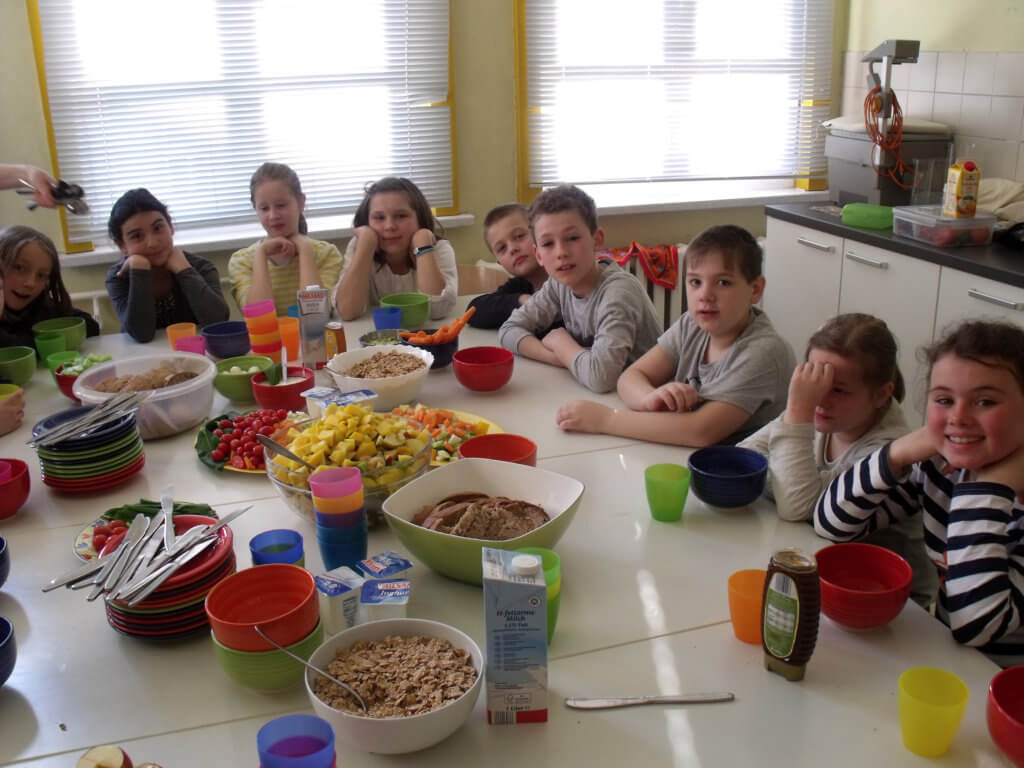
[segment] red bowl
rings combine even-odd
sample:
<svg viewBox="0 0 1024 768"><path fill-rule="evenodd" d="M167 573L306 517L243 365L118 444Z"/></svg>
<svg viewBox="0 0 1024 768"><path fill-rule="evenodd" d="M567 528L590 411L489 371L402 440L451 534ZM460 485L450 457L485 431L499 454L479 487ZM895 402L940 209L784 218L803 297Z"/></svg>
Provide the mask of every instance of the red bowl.
<svg viewBox="0 0 1024 768"><path fill-rule="evenodd" d="M481 435L470 439L461 444L458 449L459 458L481 458L499 460L523 464L536 467L537 455L537 447L535 443L527 438L519 435L504 433L494 433Z"/></svg>
<svg viewBox="0 0 1024 768"><path fill-rule="evenodd" d="M464 386L475 391L492 391L502 388L510 379L513 372L514 354L501 347L480 346L467 348L457 351L453 356L453 369L457 380Z"/></svg>
<svg viewBox="0 0 1024 768"><path fill-rule="evenodd" d="M62 363L55 371L55 377L60 391L67 397L78 403L82 402L73 393L72 388L79 374L71 375L65 375L62 373L63 367Z"/></svg>
<svg viewBox="0 0 1024 768"><path fill-rule="evenodd" d="M288 646L308 636L314 629L319 619L319 605L313 576L302 568L294 565L273 563L240 571L220 581L210 592L206 599L205 606L214 635L220 643L229 648L242 651L262 651L275 649L272 645L257 635L252 626L257 624L282 645Z"/></svg>
<svg viewBox="0 0 1024 768"><path fill-rule="evenodd" d="M270 385L266 383L266 375L264 371L254 375L251 379L253 394L258 404L263 408L296 411L304 410L306 406L302 393L314 386L314 371L306 367L289 365L287 378L299 377L299 380L286 384Z"/></svg>
<svg viewBox="0 0 1024 768"><path fill-rule="evenodd" d="M912 570L906 560L896 553L878 546L862 543L843 543L825 547L816 553L821 589L821 609L824 614L840 625L850 629L871 629L886 625L900 613L910 593Z"/></svg>
<svg viewBox="0 0 1024 768"><path fill-rule="evenodd" d="M13 458L5 459L10 466L11 473L7 480L0 484L0 520L12 516L17 512L28 498L30 491L30 474L26 462Z"/></svg>
<svg viewBox="0 0 1024 768"><path fill-rule="evenodd" d="M990 683L987 701L986 715L988 728L994 742L1007 758L1018 768L1024 768L1024 665L1006 669L997 674Z"/></svg>

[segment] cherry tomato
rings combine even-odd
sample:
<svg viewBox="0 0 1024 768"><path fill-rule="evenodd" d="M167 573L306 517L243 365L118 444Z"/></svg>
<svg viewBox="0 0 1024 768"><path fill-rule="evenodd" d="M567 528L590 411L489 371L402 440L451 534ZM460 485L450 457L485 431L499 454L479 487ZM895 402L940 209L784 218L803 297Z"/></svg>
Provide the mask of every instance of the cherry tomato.
<svg viewBox="0 0 1024 768"><path fill-rule="evenodd" d="M218 437L222 437L224 433L222 429L218 428L213 431L214 435Z"/></svg>
<svg viewBox="0 0 1024 768"><path fill-rule="evenodd" d="M256 457L262 459L264 452L264 446L261 444L254 444L252 454Z"/></svg>
<svg viewBox="0 0 1024 768"><path fill-rule="evenodd" d="M107 523L106 525L112 533L122 529L127 529L128 527L127 523L122 520L116 519Z"/></svg>
<svg viewBox="0 0 1024 768"><path fill-rule="evenodd" d="M212 460L218 463L224 461L225 456L226 454L218 448L218 449L211 452L210 456Z"/></svg>
<svg viewBox="0 0 1024 768"><path fill-rule="evenodd" d="M98 552L102 549L109 537L107 533L98 533L94 532L91 541L93 549Z"/></svg>
<svg viewBox="0 0 1024 768"><path fill-rule="evenodd" d="M230 440L230 448L233 450L237 450L240 445L242 441L237 438Z"/></svg>
<svg viewBox="0 0 1024 768"><path fill-rule="evenodd" d="M287 411L284 409L278 409L275 414L278 420L284 420L287 416Z"/></svg>
<svg viewBox="0 0 1024 768"><path fill-rule="evenodd" d="M227 428L232 426L231 420L227 419L223 419L217 424L221 428Z"/></svg>
<svg viewBox="0 0 1024 768"><path fill-rule="evenodd" d="M93 528L93 533L94 535L98 534L106 536L110 534L110 526L105 524L101 524Z"/></svg>
<svg viewBox="0 0 1024 768"><path fill-rule="evenodd" d="M237 469L245 469L245 463L243 457L237 455L232 457L230 464Z"/></svg>
<svg viewBox="0 0 1024 768"><path fill-rule="evenodd" d="M265 425L260 428L259 433L266 436L269 436L273 434L275 430L274 430L273 426Z"/></svg>
<svg viewBox="0 0 1024 768"><path fill-rule="evenodd" d="M116 550L123 540L125 533L121 533L119 534L110 536L106 541L100 551L101 556L102 555L108 554Z"/></svg>

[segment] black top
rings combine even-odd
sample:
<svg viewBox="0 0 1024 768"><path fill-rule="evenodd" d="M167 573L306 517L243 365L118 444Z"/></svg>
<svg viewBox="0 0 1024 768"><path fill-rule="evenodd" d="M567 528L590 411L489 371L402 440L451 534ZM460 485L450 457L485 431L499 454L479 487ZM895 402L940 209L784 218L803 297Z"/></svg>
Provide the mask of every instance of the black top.
<svg viewBox="0 0 1024 768"><path fill-rule="evenodd" d="M6 307L0 320L0 347L19 346L34 347L34 335L31 327L36 323L53 318L67 316L81 317L85 320L87 336L97 336L100 332L99 326L95 319L85 311L75 308L69 313L56 312L48 308L43 301L37 298L34 302L20 312L15 312Z"/></svg>
<svg viewBox="0 0 1024 768"><path fill-rule="evenodd" d="M468 304L476 310L467 323L471 326L483 329L498 329L519 305L519 296L523 294L531 295L535 292L529 280L519 277L512 277L492 293L479 295Z"/></svg>

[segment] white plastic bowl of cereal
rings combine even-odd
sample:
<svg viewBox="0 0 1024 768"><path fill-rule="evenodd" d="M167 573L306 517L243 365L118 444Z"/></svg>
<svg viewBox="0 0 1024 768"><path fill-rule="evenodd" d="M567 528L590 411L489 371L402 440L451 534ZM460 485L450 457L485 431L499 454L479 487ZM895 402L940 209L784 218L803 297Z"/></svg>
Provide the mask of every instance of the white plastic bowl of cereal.
<svg viewBox="0 0 1024 768"><path fill-rule="evenodd" d="M341 673L340 680L351 682L364 699L388 684L388 675L381 671L380 650L373 646L385 643L387 638L431 638L431 644L420 644L419 648L399 642L400 648L392 651L401 662L396 684L425 672L423 680L429 678L428 661L445 682L435 686L439 694L454 687L464 691L457 695L452 691L436 708L417 713L418 706L412 703L399 714L385 706L383 701L371 698L366 703L377 716L363 715L354 701L347 705L331 693L339 694L341 689L307 668L305 678L306 690L316 714L331 724L338 739L350 746L373 753L390 754L408 753L427 748L447 738L464 724L473 710L480 693L484 674L483 655L478 645L467 634L449 625L424 619L400 618L369 622L344 631L325 641L310 657L310 663L333 673ZM347 653L358 643L370 643L370 647L361 647L356 653L374 660L371 672L373 684L361 681L357 671L348 671L341 659L331 668L340 651ZM449 643L452 648L439 652L433 645ZM332 706L320 698L319 692L338 706ZM467 662L472 664L472 672L466 668ZM450 682L461 681L453 687Z"/></svg>
<svg viewBox="0 0 1024 768"><path fill-rule="evenodd" d="M334 356L327 364L327 370L334 379L339 390L345 392L361 389L368 389L378 394L377 409L389 410L400 404L414 403L434 360L433 355L428 351L406 345L376 345L348 351ZM350 371L358 366L374 369L370 372L377 375L351 375ZM410 371L419 361L423 364Z"/></svg>
<svg viewBox="0 0 1024 768"><path fill-rule="evenodd" d="M381 507L385 499L392 493L423 474L429 467L432 455L429 433L424 426L408 418L387 413L375 413L359 403L345 406L330 405L322 417L299 420L275 433L271 438L316 467L358 466L363 474L364 500L370 527L382 521ZM266 447L265 452L267 474L278 493L291 508L309 520L314 516L312 497L308 485L309 470Z"/></svg>

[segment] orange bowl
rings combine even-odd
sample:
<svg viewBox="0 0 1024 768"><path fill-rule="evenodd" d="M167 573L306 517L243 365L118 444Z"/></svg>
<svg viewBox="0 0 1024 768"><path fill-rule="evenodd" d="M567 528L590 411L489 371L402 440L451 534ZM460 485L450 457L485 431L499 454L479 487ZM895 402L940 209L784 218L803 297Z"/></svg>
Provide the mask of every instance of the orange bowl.
<svg viewBox="0 0 1024 768"><path fill-rule="evenodd" d="M467 440L458 447L458 454L460 458L481 458L507 461L536 467L537 457L537 447L534 442L523 436L506 433L494 433L481 435Z"/></svg>
<svg viewBox="0 0 1024 768"><path fill-rule="evenodd" d="M842 543L825 547L816 553L821 589L821 611L832 620L848 629L871 629L886 625L901 612L910 592L912 569L903 557L882 547L864 543Z"/></svg>
<svg viewBox="0 0 1024 768"><path fill-rule="evenodd" d="M262 372L253 375L251 380L253 394L258 404L263 408L297 411L305 410L306 404L302 393L314 386L314 371L306 367L289 365L287 378L296 380L286 384L268 385L266 378L266 373Z"/></svg>
<svg viewBox="0 0 1024 768"><path fill-rule="evenodd" d="M26 462L13 458L5 459L10 466L11 473L7 480L0 483L0 520L14 515L28 498L30 491L30 474Z"/></svg>
<svg viewBox="0 0 1024 768"><path fill-rule="evenodd" d="M243 651L265 651L275 648L254 631L253 625L257 624L269 635L282 645L292 645L310 634L319 620L319 605L313 577L309 572L295 565L274 563L242 570L221 580L209 593L205 602L205 608L214 635L221 644L231 649Z"/></svg>

